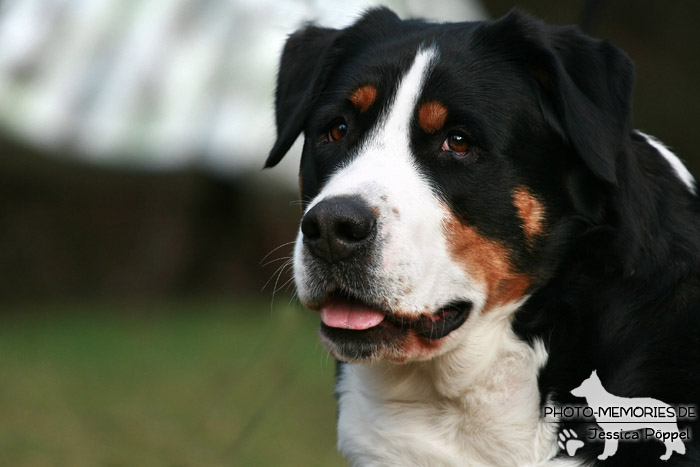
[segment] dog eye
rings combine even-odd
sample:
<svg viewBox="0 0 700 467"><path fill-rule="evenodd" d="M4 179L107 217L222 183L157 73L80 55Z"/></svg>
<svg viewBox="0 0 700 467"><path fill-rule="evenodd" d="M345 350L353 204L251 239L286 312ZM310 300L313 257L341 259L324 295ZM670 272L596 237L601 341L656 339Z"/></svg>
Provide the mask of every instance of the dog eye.
<svg viewBox="0 0 700 467"><path fill-rule="evenodd" d="M328 141L338 141L342 139L346 135L347 131L347 125L344 120L339 120L334 123L331 127L328 132Z"/></svg>
<svg viewBox="0 0 700 467"><path fill-rule="evenodd" d="M458 134L450 134L443 143L441 150L445 151L449 151L453 152L456 156L462 157L469 152L470 147L465 136Z"/></svg>

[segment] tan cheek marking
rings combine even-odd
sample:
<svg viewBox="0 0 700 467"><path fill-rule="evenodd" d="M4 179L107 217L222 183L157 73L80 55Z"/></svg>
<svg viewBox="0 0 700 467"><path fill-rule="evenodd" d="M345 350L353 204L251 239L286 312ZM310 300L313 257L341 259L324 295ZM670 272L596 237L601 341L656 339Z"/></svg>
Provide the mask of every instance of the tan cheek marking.
<svg viewBox="0 0 700 467"><path fill-rule="evenodd" d="M468 273L476 280L485 285L487 297L483 312L487 312L495 307L516 301L522 298L530 285L530 279L526 274L514 272L505 249L498 243L479 234L474 227L465 225L452 215L445 224L450 253L457 262L463 264Z"/></svg>
<svg viewBox="0 0 700 467"><path fill-rule="evenodd" d="M421 105L418 115L418 121L421 128L427 133L431 134L436 132L442 128L447 118L448 113L447 109L442 103L432 101Z"/></svg>
<svg viewBox="0 0 700 467"><path fill-rule="evenodd" d="M518 187L513 192L513 203L523 224L523 228L527 238L531 240L542 232L545 218L545 210L541 203L524 187Z"/></svg>
<svg viewBox="0 0 700 467"><path fill-rule="evenodd" d="M377 96L377 90L374 86L370 85L366 85L359 88L351 95L350 100L354 107L362 113L368 110L372 105L375 101Z"/></svg>

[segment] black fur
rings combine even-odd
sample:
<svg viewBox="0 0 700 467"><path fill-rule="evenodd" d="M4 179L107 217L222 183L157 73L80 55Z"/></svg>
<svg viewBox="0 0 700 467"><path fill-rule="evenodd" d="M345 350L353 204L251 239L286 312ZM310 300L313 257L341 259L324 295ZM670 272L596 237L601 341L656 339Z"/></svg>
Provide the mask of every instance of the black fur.
<svg viewBox="0 0 700 467"><path fill-rule="evenodd" d="M610 43L589 38L572 28L547 25L516 11L498 21L436 25L419 21L401 21L387 9L369 11L356 25L343 30L309 27L289 37L282 59L276 97L277 139L265 167L276 165L303 130L305 138L301 167L303 199L312 199L335 169L348 160L391 99L399 77L407 70L418 46L436 45L441 55L426 83L421 102L436 100L449 103L450 113L442 130L427 135L414 123L410 140L419 167L460 220L505 246L518 270L534 277L529 300L515 316L514 329L525 340L543 339L550 356L538 379L543 402L582 403L568 393L596 369L607 391L624 397L652 397L670 404L700 404L700 203L655 149L630 128L634 69L629 57ZM544 232L533 241L526 238L512 201L513 188L524 186L539 198L547 211ZM657 465L664 446L659 442L621 443L617 454L599 465ZM345 98L357 86L370 83L378 88L377 104L364 114L356 112ZM700 423L690 423L694 439L686 444L686 455L674 454L665 465L700 465ZM472 149L464 158L437 149L448 134L457 130L468 138ZM347 137L331 146L324 139L329 127L341 116L348 124ZM577 457L592 461L602 450L602 445L588 442ZM583 438L586 434L584 424L568 424Z"/></svg>

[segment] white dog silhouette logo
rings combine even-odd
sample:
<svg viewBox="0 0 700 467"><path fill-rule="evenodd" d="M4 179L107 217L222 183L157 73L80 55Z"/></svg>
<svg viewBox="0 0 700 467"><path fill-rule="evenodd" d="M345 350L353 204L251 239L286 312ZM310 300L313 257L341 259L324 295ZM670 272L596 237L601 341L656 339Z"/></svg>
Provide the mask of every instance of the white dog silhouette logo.
<svg viewBox="0 0 700 467"><path fill-rule="evenodd" d="M604 388L595 370L588 379L583 381L581 385L570 391L575 396L585 398L595 417L597 424L602 428L603 432L599 437L605 439L604 451L597 459L604 460L616 453L619 439L635 439L625 436L625 432L641 430L647 434L646 438L652 437L664 443L667 451L659 458L664 461L668 460L673 452L685 455L685 446L682 440L684 436L678 429L675 409L668 404L653 398L628 398L612 395Z"/></svg>

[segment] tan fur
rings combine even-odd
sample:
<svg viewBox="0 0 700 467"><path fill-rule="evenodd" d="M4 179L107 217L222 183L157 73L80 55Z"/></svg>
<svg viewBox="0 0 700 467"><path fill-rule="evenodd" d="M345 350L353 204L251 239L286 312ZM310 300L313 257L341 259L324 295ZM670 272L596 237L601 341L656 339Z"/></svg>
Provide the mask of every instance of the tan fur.
<svg viewBox="0 0 700 467"><path fill-rule="evenodd" d="M372 105L375 101L377 96L377 90L375 86L369 85L364 85L355 90L351 96L350 100L354 107L362 113L366 112Z"/></svg>
<svg viewBox="0 0 700 467"><path fill-rule="evenodd" d="M418 121L421 128L426 132L431 134L440 130L444 125L448 115L448 110L444 105L438 102L432 101L423 104L420 106L418 114Z"/></svg>
<svg viewBox="0 0 700 467"><path fill-rule="evenodd" d="M450 216L444 226L451 254L457 262L463 264L466 270L485 286L487 297L483 312L487 312L494 307L516 301L524 296L530 284L530 279L526 274L514 272L505 249L498 243L481 235L474 227L464 224L454 217Z"/></svg>
<svg viewBox="0 0 700 467"><path fill-rule="evenodd" d="M513 203L523 224L523 229L528 239L531 240L542 232L545 219L545 211L543 206L529 190L522 186L517 188L513 192Z"/></svg>

